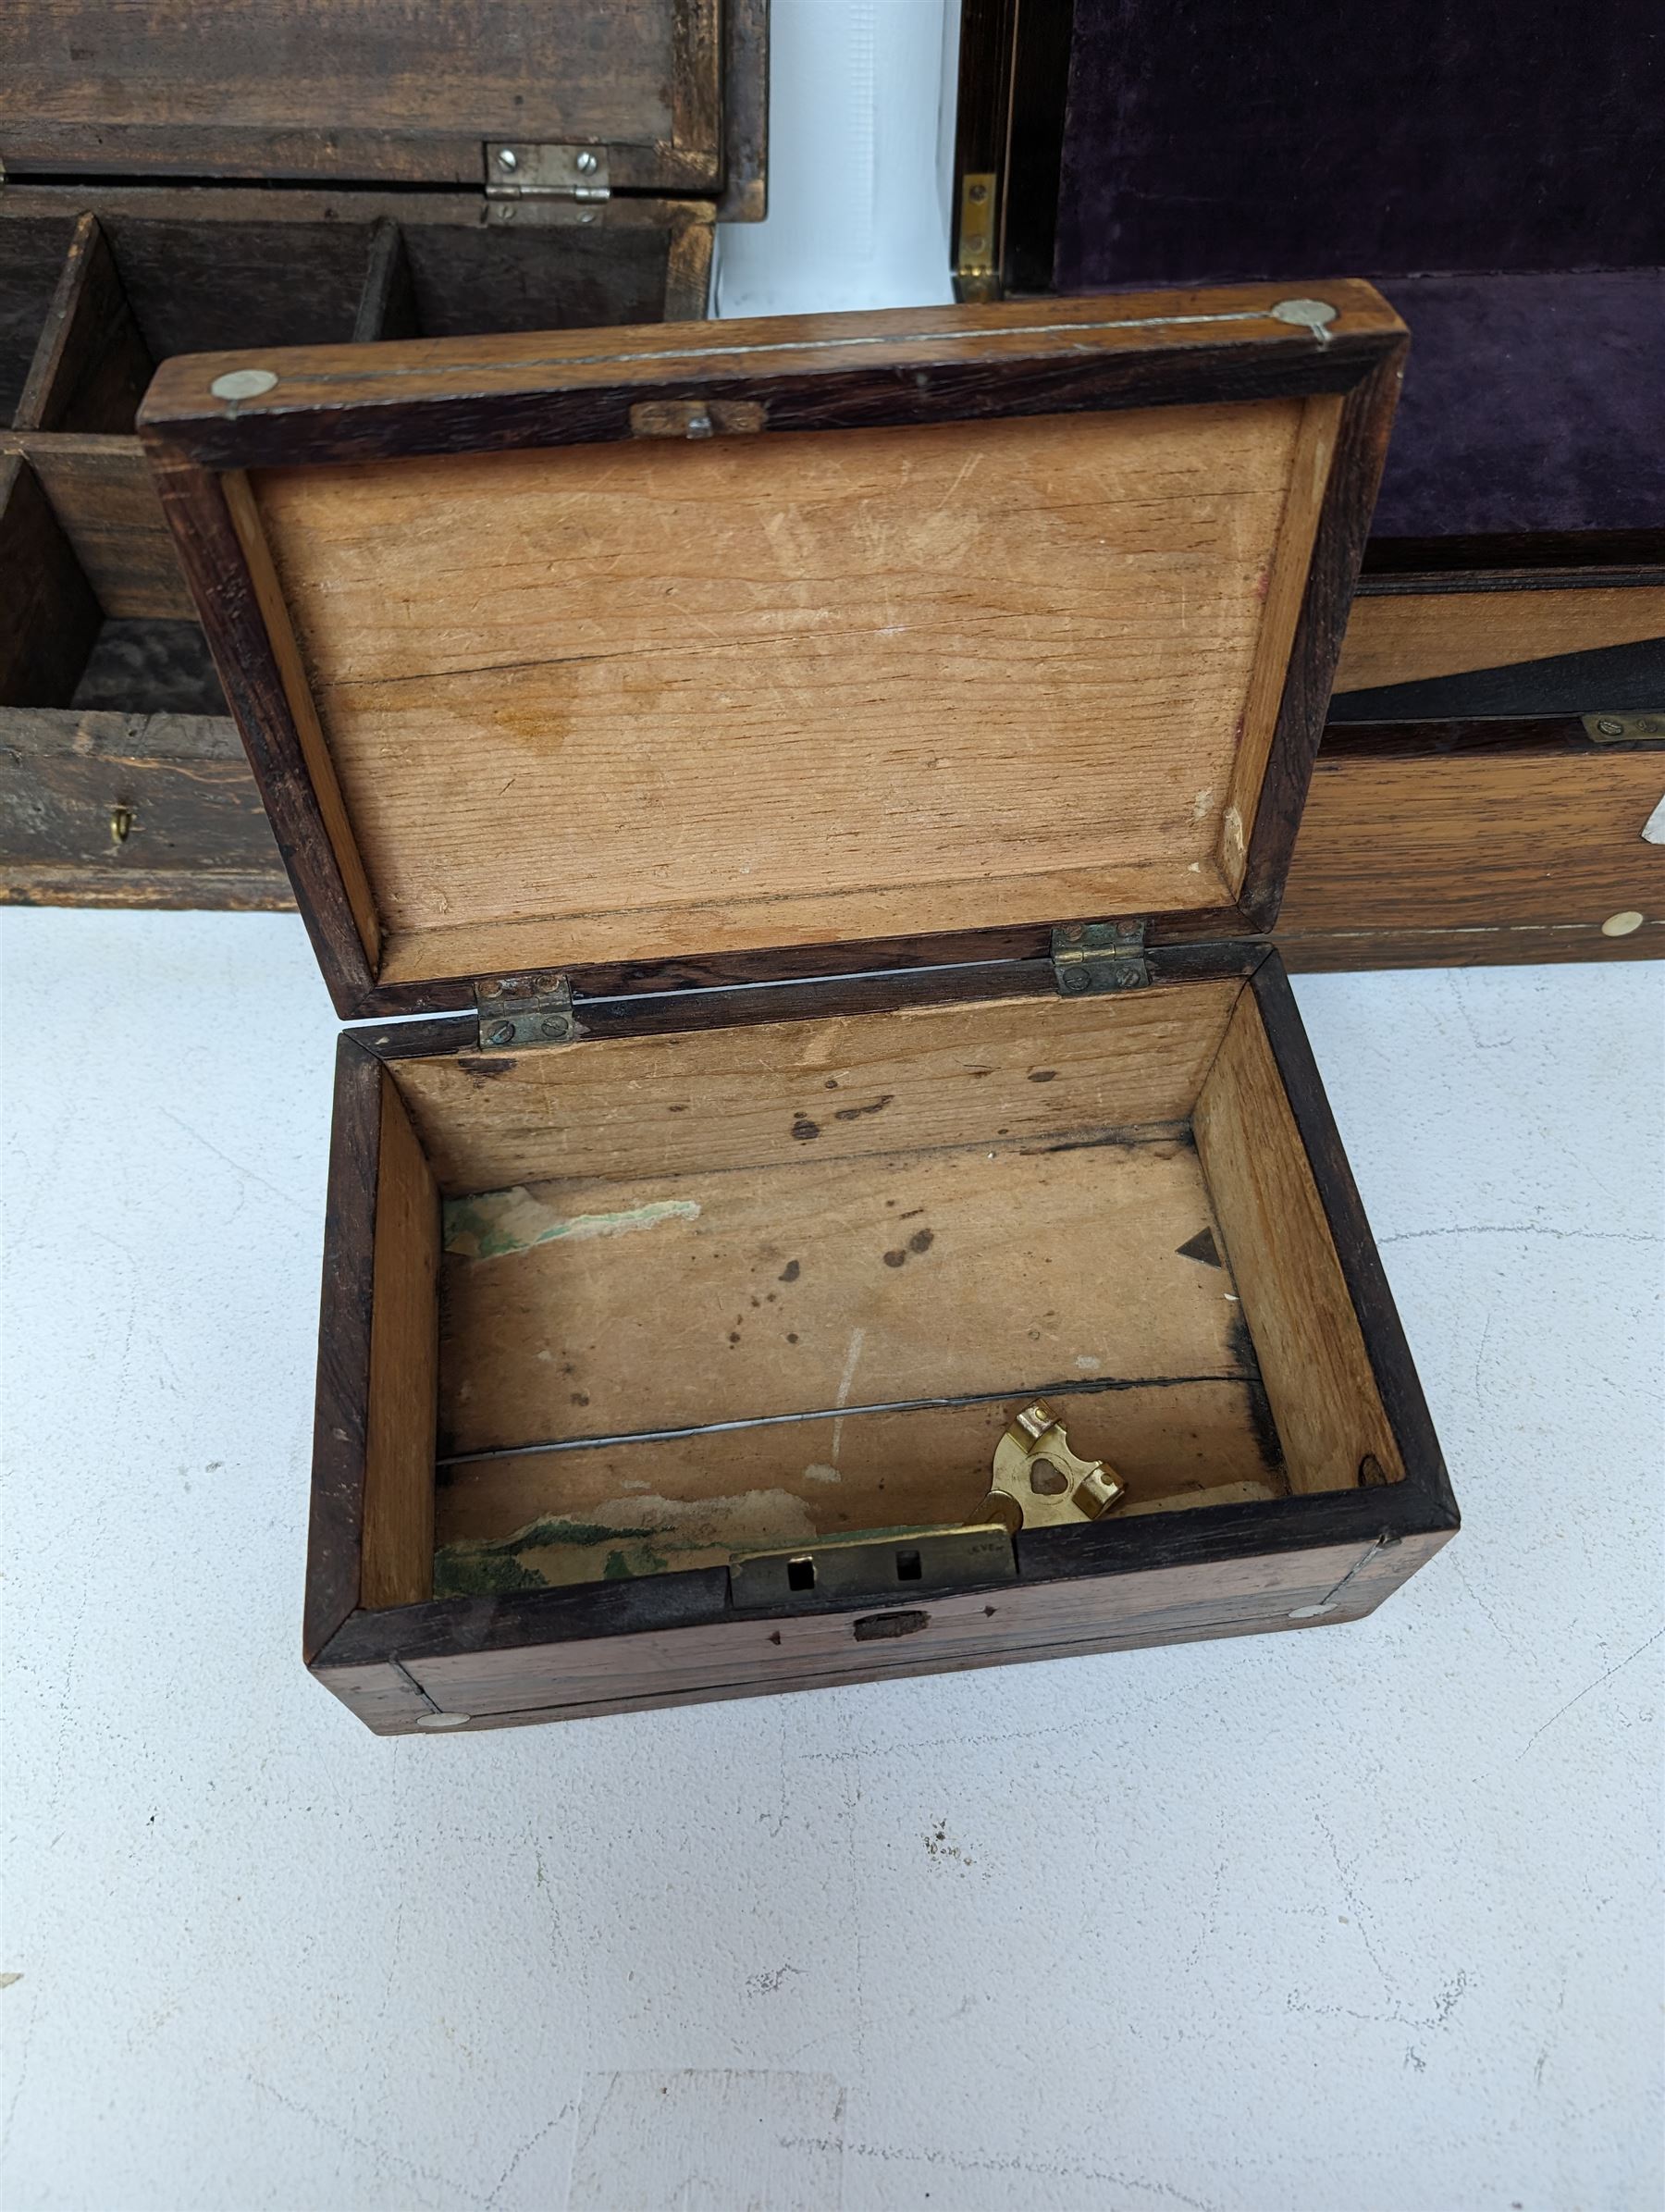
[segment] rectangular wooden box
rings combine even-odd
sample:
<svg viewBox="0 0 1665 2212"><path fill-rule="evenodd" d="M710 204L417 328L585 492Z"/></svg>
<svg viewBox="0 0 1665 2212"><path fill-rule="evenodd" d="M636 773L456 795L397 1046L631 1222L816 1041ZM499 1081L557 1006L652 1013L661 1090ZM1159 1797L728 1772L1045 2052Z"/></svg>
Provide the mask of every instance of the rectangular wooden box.
<svg viewBox="0 0 1665 2212"><path fill-rule="evenodd" d="M1346 286L1323 336L1278 318L1273 289L1059 304L1042 322L1009 305L413 347L209 356L162 370L140 422L180 553L337 1008L371 1020L341 1039L327 1234L306 1658L375 1729L475 1727L1358 1616L1458 1526L1437 1446L1277 957L1264 934L1276 915L1392 408L1403 331L1368 287ZM1039 1394L1127 1485L1118 1509L1072 1526L989 1526L991 1460L1007 1423Z"/></svg>
<svg viewBox="0 0 1665 2212"><path fill-rule="evenodd" d="M221 785L205 809L185 789L206 734L177 726L227 711L134 433L132 417L156 362L208 350L702 319L706 311L716 223L763 215L767 0L438 0L414 10L375 0L284 0L276 7L65 5L65 0L12 0L0 22L0 896L15 899L135 898L203 835L215 860L206 902L263 903L261 823ZM121 717L95 756L176 763L163 780L187 802L178 819L107 796L84 805L86 714Z"/></svg>

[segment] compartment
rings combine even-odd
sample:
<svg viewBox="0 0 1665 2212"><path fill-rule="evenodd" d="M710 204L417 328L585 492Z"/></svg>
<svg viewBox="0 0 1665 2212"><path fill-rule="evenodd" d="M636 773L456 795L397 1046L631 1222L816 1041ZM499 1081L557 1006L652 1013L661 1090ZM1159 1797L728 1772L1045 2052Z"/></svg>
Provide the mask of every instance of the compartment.
<svg viewBox="0 0 1665 2212"><path fill-rule="evenodd" d="M74 216L67 214L0 220L0 426L14 422L75 229Z"/></svg>
<svg viewBox="0 0 1665 2212"><path fill-rule="evenodd" d="M31 710L115 711L133 714L226 715L224 695L199 624L189 617L109 611L65 531L40 473L20 456L0 459L0 572L11 584L0 652L0 707ZM73 458L58 454L43 474L69 497L72 512L92 488L74 469ZM152 604L142 585L114 593L118 609ZM136 489L154 503L140 464ZM166 537L156 537L157 553L171 560Z"/></svg>
<svg viewBox="0 0 1665 2212"><path fill-rule="evenodd" d="M1076 1452L1110 1462L1128 1483L1127 1516L1397 1481L1402 1466L1252 992L1236 976L1079 1003L1025 996L681 1034L589 1039L570 1049L394 1060L384 1069L371 1399L387 1424L372 1442L365 1497L364 1602L384 1605L724 1564L748 1551L976 1523L1001 1431L1037 1395L1064 1418Z"/></svg>

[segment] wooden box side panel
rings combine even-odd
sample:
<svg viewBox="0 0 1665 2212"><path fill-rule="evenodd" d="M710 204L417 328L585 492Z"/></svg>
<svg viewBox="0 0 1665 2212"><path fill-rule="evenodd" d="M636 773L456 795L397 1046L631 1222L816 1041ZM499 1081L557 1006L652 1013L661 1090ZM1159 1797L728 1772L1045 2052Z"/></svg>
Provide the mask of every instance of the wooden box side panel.
<svg viewBox="0 0 1665 2212"><path fill-rule="evenodd" d="M635 1180L644 1176L703 1174L1014 1139L1040 1143L1186 1121L1243 986L1239 977L1082 999L1016 997L656 1034L585 1037L575 1049L443 1053L392 1062L392 1070L447 1196L560 1178Z"/></svg>
<svg viewBox="0 0 1665 2212"><path fill-rule="evenodd" d="M1412 1481L1431 1503L1451 1509L1449 1484L1407 1346L1283 970L1276 952L1258 970L1240 1004L1198 1101L1193 1128L1295 1491L1307 1492Z"/></svg>
<svg viewBox="0 0 1665 2212"><path fill-rule="evenodd" d="M370 1609L417 1602L432 1594L434 1544L434 1468L438 1365L439 1198L432 1172L391 1076L383 1069L380 1081L380 1140L375 1225L374 1292L366 1436L361 1603Z"/></svg>
<svg viewBox="0 0 1665 2212"><path fill-rule="evenodd" d="M1315 1546L1309 1550L1079 1579L1006 1585L902 1609L783 1618L732 1616L712 1625L576 1643L402 1659L396 1667L330 1663L327 1652L314 1672L378 1733L407 1733L418 1728L478 1728L596 1715L1109 1650L1357 1619L1375 1608L1437 1549L1449 1531L1438 1530ZM420 1712L405 1686L413 1686L427 1704Z"/></svg>
<svg viewBox="0 0 1665 2212"><path fill-rule="evenodd" d="M349 1037L339 1047L326 1219L303 1650L310 1660L354 1612L418 1602L431 1591L438 1324L438 1197L430 1171L397 1093L379 1061Z"/></svg>
<svg viewBox="0 0 1665 2212"><path fill-rule="evenodd" d="M1292 1489L1301 1493L1351 1487L1374 1461L1373 1480L1400 1481L1405 1470L1380 1399L1332 1237L1252 989L1240 1002L1199 1098L1193 1124L1197 1143L1285 1452Z"/></svg>

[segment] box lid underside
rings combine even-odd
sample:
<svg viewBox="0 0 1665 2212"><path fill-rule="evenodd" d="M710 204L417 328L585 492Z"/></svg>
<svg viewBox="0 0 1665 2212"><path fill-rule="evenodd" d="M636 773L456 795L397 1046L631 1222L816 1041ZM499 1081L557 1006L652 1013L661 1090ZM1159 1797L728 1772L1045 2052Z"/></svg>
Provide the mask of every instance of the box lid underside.
<svg viewBox="0 0 1665 2212"><path fill-rule="evenodd" d="M1344 404L1336 392L1276 394L1273 397L775 432L763 404L717 404L719 435L682 435L691 402L635 407L629 437L253 469L241 524L270 567L376 912L378 988L548 968L662 962L1113 917L1222 916L1232 930L1259 802L1276 733ZM860 346L869 316L734 327L734 352ZM291 384L298 411L363 369L327 352L270 359L279 387L249 406L275 424ZM159 438L228 356L171 365L146 407ZM632 375L662 390L680 335L609 333ZM449 389L458 342L377 350L421 384ZM513 340L470 373L522 380L537 340ZM942 352L969 310L933 310Z"/></svg>

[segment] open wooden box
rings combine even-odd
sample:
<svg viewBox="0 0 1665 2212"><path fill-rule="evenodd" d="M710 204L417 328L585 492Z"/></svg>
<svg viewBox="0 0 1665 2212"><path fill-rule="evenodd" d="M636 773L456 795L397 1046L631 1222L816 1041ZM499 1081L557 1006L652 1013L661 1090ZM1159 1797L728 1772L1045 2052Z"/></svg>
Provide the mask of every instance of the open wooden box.
<svg viewBox="0 0 1665 2212"><path fill-rule="evenodd" d="M541 339L213 356L164 368L140 420L185 566L337 1007L375 1020L342 1036L327 1222L306 1651L312 1669L377 1730L480 1726L1348 1617L1369 1611L1458 1525L1437 1444L1276 954L1267 949L1390 418L1403 332L1368 287L1336 285L1317 319L1272 288L1023 308L966 308ZM1001 1432L1039 1394L1128 1485L1120 1508L1077 1526L991 1529L980 1514Z"/></svg>
<svg viewBox="0 0 1665 2212"><path fill-rule="evenodd" d="M0 899L272 904L265 825L214 752L224 702L132 429L154 365L179 352L703 318L717 222L763 215L767 0L430 0L416 9L384 0L117 7L88 0L12 0L0 13ZM178 866L212 857L209 883L168 882Z"/></svg>

